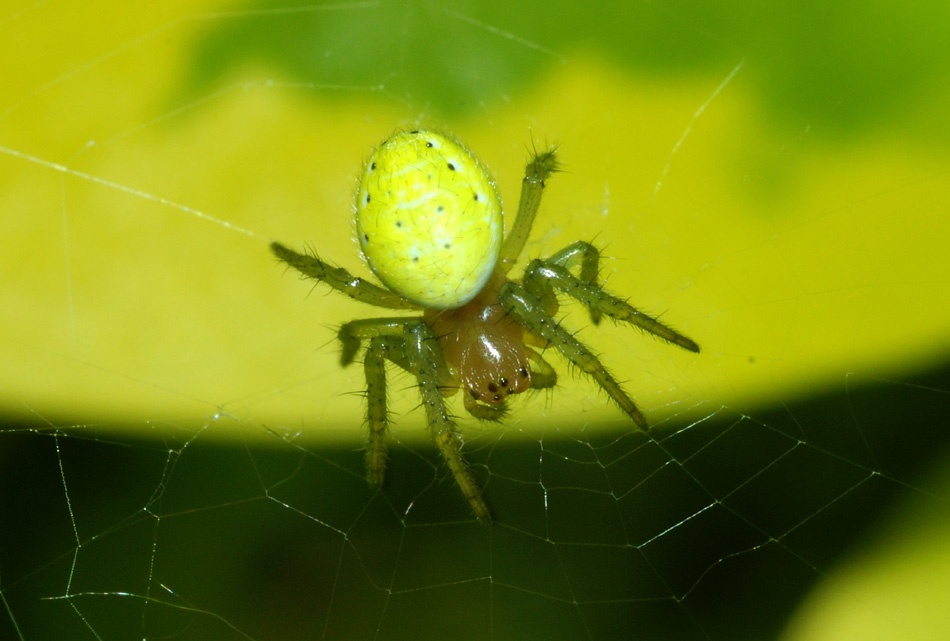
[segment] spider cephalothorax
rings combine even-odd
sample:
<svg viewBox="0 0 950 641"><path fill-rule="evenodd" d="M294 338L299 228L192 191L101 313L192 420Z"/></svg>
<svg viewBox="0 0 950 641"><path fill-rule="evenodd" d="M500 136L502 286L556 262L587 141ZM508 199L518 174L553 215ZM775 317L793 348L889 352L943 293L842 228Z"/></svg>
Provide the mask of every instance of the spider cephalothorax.
<svg viewBox="0 0 950 641"><path fill-rule="evenodd" d="M495 405L502 403L508 395L523 392L531 387L532 377L528 356L529 350L524 341L525 329L507 314L499 299L499 294L507 279L499 271L486 284L476 297L461 307L445 310L426 310L423 317L438 338L443 355L451 371L455 372L462 388L468 392L466 406L474 412L472 401Z"/></svg>
<svg viewBox="0 0 950 641"><path fill-rule="evenodd" d="M422 311L421 315L365 319L348 322L339 329L343 366L350 364L366 342L363 362L367 383L367 416L370 432L367 454L368 477L376 486L383 483L386 460L387 416L384 361L389 360L416 377L434 441L477 517L486 522L492 518L461 451L461 440L446 409L445 397L464 389L464 407L477 418L499 420L508 395L555 385L557 375L538 350L552 347L598 383L642 429L648 424L636 405L588 348L557 321L558 293L569 295L587 307L596 325L604 314L638 327L690 351L699 352L698 344L604 291L598 284L599 252L590 244L579 240L546 259L532 259L519 280L507 277L525 245L547 180L557 169L555 149L534 154L527 164L517 216L508 235L504 236L501 202L490 175L470 151L452 139L433 132L416 130L397 133L379 145L363 168L356 197L356 230L364 257L384 289L310 255L297 253L274 241L271 246L277 257L305 275L323 282L357 300L384 308Z"/></svg>

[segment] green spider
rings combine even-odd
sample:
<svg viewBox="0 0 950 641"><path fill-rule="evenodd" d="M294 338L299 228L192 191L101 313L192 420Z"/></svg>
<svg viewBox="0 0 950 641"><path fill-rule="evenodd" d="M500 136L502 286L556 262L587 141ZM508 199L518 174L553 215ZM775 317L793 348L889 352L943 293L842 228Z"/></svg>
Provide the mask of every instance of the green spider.
<svg viewBox="0 0 950 641"><path fill-rule="evenodd" d="M356 228L364 259L385 287L376 285L311 255L298 253L274 241L270 246L276 256L291 267L359 301L387 309L420 311L418 315L354 320L339 328L343 367L351 364L366 341L363 363L367 385L367 417L370 433L366 456L369 482L378 487L383 483L387 457L387 410L385 361L390 361L417 378L431 435L477 518L487 523L493 519L462 452L462 442L444 399L463 388L465 409L479 419L498 420L504 415L506 397L531 389L551 388L558 376L540 352L552 347L597 383L641 429L648 428L644 416L595 355L556 319L559 292L585 304L595 325L605 315L636 326L689 351L700 352L697 343L604 291L598 283L600 252L588 242L577 241L546 259L532 259L519 280L508 277L528 238L548 178L557 171L556 149L534 154L527 164L517 216L506 238L501 202L490 174L468 149L446 136L429 131L414 130L396 133L373 151L362 172L356 196Z"/></svg>

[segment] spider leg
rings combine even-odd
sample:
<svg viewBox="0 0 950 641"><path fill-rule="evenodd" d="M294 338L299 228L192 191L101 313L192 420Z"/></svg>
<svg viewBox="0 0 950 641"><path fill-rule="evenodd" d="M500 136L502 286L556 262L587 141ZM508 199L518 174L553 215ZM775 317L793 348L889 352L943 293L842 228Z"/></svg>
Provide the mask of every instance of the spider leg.
<svg viewBox="0 0 950 641"><path fill-rule="evenodd" d="M339 336L344 345L344 364L348 364L364 339L370 339L364 357L364 367L367 384L367 419L370 435L366 458L368 479L375 487L383 484L388 449L386 438L388 434L388 421L386 395L385 360L389 360L416 376L427 416L430 433L454 478L479 520L491 522L491 515L481 496L481 492L461 451L462 442L448 413L443 396L444 385L451 378L435 334L425 322L417 318L382 318L351 321L340 328Z"/></svg>
<svg viewBox="0 0 950 641"><path fill-rule="evenodd" d="M403 327L409 320L419 320L408 317L393 317L391 318L374 318L351 321L343 324L338 331L338 338L342 346L341 363L344 367L352 363L364 340L380 336L401 336ZM405 368L405 358L400 362L394 359L393 351L391 349L388 358L397 364Z"/></svg>
<svg viewBox="0 0 950 641"><path fill-rule="evenodd" d="M547 151L539 153L535 151L526 166L518 210L515 220L502 248L499 264L506 275L515 264L527 240L539 207L545 186L545 180L558 170L558 163L556 157L556 146Z"/></svg>
<svg viewBox="0 0 950 641"><path fill-rule="evenodd" d="M388 429L385 359L403 366L406 361L404 343L402 336L404 324L416 320L411 318L380 318L353 321L345 324L340 328L338 336L343 346L342 362L343 366L349 365L365 339L369 339L363 362L366 381L367 419L370 434L366 455L367 477L370 483L377 488L383 485L388 451L387 437Z"/></svg>
<svg viewBox="0 0 950 641"><path fill-rule="evenodd" d="M557 349L574 365L593 378L620 407L629 416L643 429L647 429L648 423L633 401L622 389L619 384L608 372L600 360L569 331L561 326L554 318L546 314L542 303L522 285L515 282L510 281L501 289L500 300L506 311L525 327L541 336Z"/></svg>
<svg viewBox="0 0 950 641"><path fill-rule="evenodd" d="M349 273L346 269L330 265L315 255L301 254L290 249L277 242L272 242L270 248L277 258L297 270L303 275L320 281L356 300L380 307L395 309L420 309L417 305L388 290Z"/></svg>
<svg viewBox="0 0 950 641"><path fill-rule="evenodd" d="M600 288L597 279L599 272L600 252L593 244L583 241L578 241L560 250L548 258L546 262L557 264L569 269L579 266L579 280L591 287ZM602 310L594 307L589 307L590 316L592 321L595 325L599 324L602 316Z"/></svg>
<svg viewBox="0 0 950 641"><path fill-rule="evenodd" d="M403 335L407 357L411 369L416 375L427 417L429 430L459 487L471 506L478 519L484 522L491 522L492 517L481 495L481 491L470 471L461 450L462 444L454 423L449 416L442 392L442 382L447 376L447 368L435 334L428 325L420 321L405 324Z"/></svg>
<svg viewBox="0 0 950 641"><path fill-rule="evenodd" d="M369 440L366 453L367 478L372 485L377 488L383 485L388 452L387 436L388 428L386 388L385 358L392 342L400 341L397 337L377 336L372 338L364 356L364 368L367 386L366 400L367 404L367 420L369 428Z"/></svg>
<svg viewBox="0 0 950 641"><path fill-rule="evenodd" d="M541 300L551 295L554 288L577 300L592 310L598 310L616 320L629 323L685 349L698 353L701 349L695 342L654 318L636 309L623 300L609 294L595 284L584 281L571 274L567 267L552 262L536 259L529 263L522 280L525 289Z"/></svg>

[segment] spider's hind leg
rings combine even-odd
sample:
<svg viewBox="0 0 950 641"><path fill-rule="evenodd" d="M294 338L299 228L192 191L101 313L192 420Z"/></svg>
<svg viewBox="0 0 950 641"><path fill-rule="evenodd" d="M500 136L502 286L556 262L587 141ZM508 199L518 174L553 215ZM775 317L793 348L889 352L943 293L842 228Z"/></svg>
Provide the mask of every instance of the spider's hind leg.
<svg viewBox="0 0 950 641"><path fill-rule="evenodd" d="M359 277L354 276L344 268L335 267L322 260L315 254L301 254L275 241L271 243L271 250L278 259L307 277L323 282L353 299L377 306L393 309L420 309L417 305L390 291Z"/></svg>

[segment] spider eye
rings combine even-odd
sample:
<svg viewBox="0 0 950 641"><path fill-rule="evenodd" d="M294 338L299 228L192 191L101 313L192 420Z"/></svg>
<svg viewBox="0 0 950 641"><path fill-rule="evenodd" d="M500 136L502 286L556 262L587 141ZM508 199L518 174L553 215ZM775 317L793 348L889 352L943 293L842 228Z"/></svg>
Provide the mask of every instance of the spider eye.
<svg viewBox="0 0 950 641"><path fill-rule="evenodd" d="M485 168L471 152L459 143L434 132L411 131L398 133L385 141L374 151L360 178L356 208L357 235L364 257L373 271L388 288L410 300L427 307L454 308L466 304L482 289L494 271L500 253L504 228L501 202L492 179Z"/></svg>

